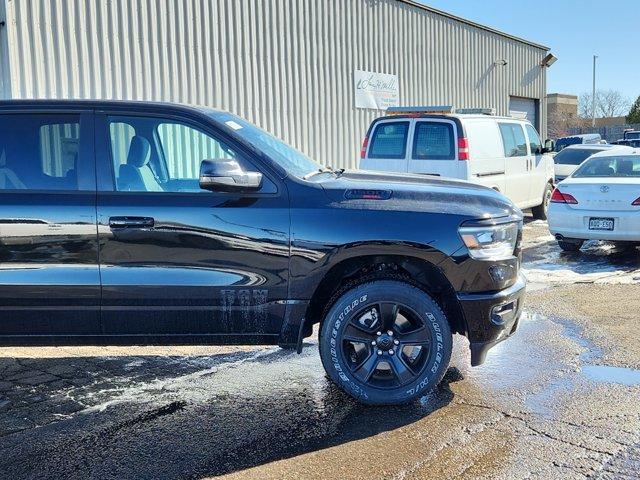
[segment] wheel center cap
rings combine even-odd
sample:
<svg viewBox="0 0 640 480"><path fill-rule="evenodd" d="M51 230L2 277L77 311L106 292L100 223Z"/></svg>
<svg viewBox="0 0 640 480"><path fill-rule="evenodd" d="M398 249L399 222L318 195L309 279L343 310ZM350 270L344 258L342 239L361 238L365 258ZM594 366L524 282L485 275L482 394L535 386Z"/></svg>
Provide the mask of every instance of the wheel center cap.
<svg viewBox="0 0 640 480"><path fill-rule="evenodd" d="M390 349L393 345L393 341L388 335L384 334L377 338L377 345L380 349L385 350Z"/></svg>

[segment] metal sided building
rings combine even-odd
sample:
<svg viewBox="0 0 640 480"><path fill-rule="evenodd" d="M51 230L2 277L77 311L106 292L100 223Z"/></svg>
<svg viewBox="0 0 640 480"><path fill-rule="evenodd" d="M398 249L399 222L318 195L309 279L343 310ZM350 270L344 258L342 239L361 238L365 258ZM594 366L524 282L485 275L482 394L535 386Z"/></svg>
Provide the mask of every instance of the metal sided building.
<svg viewBox="0 0 640 480"><path fill-rule="evenodd" d="M457 108L494 107L500 115L508 115L511 111L524 112L545 136L546 47L495 30L408 0L0 0L0 97L5 98L80 98L158 100L208 105L233 112L261 126L322 163L336 167L357 167L361 142L369 123L391 105L452 105Z"/></svg>

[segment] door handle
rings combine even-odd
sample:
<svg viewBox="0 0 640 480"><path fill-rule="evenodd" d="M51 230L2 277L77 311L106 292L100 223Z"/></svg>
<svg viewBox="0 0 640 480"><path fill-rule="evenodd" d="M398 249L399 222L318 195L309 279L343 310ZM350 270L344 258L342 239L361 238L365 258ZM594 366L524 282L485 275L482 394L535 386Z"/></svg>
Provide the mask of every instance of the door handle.
<svg viewBox="0 0 640 480"><path fill-rule="evenodd" d="M119 217L109 217L109 226L112 228L149 228L154 226L154 218L150 217L132 217L123 216Z"/></svg>

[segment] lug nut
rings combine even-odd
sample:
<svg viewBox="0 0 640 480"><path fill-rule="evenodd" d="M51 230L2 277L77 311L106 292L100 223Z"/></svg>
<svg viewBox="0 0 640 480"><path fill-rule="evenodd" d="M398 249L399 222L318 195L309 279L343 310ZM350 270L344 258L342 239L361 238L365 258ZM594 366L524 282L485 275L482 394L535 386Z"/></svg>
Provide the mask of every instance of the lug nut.
<svg viewBox="0 0 640 480"><path fill-rule="evenodd" d="M393 336L393 331L390 330L386 333L390 336Z"/></svg>
<svg viewBox="0 0 640 480"><path fill-rule="evenodd" d="M377 342L374 340L370 342L372 343L371 344L375 346Z"/></svg>
<svg viewBox="0 0 640 480"><path fill-rule="evenodd" d="M382 350L378 350L378 355L382 355L383 353L383 351Z"/></svg>
<svg viewBox="0 0 640 480"><path fill-rule="evenodd" d="M376 334L377 336L381 336L382 334L379 330Z"/></svg>
<svg viewBox="0 0 640 480"><path fill-rule="evenodd" d="M398 343L400 342L396 339L392 342L396 345L400 344Z"/></svg>
<svg viewBox="0 0 640 480"><path fill-rule="evenodd" d="M387 352L391 355L395 354L393 353L395 352L391 349Z"/></svg>

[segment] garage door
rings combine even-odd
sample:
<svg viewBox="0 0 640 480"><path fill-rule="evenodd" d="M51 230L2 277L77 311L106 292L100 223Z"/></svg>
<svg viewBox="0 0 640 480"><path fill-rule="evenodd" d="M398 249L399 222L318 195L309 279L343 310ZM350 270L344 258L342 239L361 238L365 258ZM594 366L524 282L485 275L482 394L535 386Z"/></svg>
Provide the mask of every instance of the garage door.
<svg viewBox="0 0 640 480"><path fill-rule="evenodd" d="M511 116L519 118L525 118L538 128L537 115L537 103L535 99L518 97L510 97L509 111Z"/></svg>

